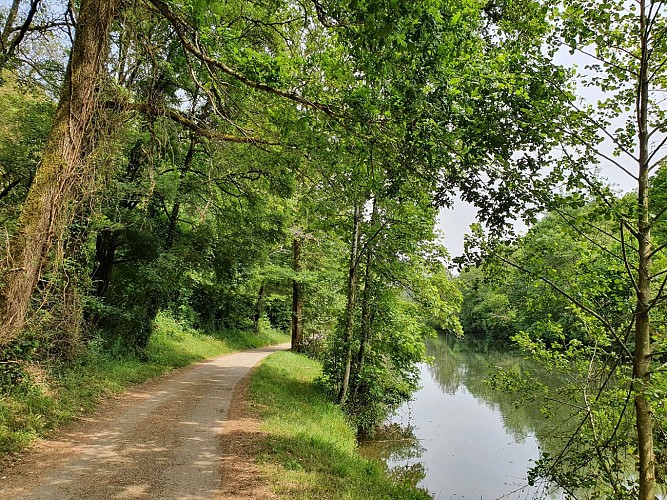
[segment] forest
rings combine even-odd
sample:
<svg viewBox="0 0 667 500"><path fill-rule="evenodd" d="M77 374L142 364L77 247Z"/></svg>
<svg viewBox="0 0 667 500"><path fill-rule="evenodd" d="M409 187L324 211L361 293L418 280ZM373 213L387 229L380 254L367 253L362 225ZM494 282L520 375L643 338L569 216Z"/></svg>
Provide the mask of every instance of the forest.
<svg viewBox="0 0 667 500"><path fill-rule="evenodd" d="M491 383L545 406L565 400L577 406L577 425L564 449L539 461L531 472L573 493L604 484L600 498L654 499L664 479L667 447L665 299L667 283L667 110L663 98L667 73L667 26L661 2L554 0L423 1L377 0L5 0L0 3L0 199L0 443L4 452L18 447L15 436L26 423L19 408L48 379L103 358L151 362L153 345L174 325L210 336L226 332L248 337L290 333L292 349L320 360L324 371L318 382L363 436L370 433L418 388L418 364L428 360L423 340L438 333L507 342L563 378L556 398L534 377L498 372ZM451 261L437 228L438 213L461 198L479 210L462 255ZM624 179L621 187L607 180L612 169Z"/></svg>

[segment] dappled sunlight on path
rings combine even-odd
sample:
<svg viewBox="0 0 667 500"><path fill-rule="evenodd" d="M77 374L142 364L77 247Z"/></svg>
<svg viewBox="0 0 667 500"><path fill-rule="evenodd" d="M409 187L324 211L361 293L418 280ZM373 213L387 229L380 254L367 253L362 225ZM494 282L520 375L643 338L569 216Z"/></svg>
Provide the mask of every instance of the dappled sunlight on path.
<svg viewBox="0 0 667 500"><path fill-rule="evenodd" d="M281 345L222 356L199 364L143 386L121 397L113 405L107 404L93 415L79 422L55 440L43 442L19 464L3 471L0 486L0 499L131 499L198 500L216 498L224 479L221 474L220 440L235 386L255 364L270 353L290 347Z"/></svg>

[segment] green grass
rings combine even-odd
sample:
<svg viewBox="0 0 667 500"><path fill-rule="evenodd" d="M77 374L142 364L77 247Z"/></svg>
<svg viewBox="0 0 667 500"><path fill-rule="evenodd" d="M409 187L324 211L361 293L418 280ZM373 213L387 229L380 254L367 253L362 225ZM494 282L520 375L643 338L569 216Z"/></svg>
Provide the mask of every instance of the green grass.
<svg viewBox="0 0 667 500"><path fill-rule="evenodd" d="M263 429L269 433L258 456L262 471L266 474L279 497L287 499L398 499L402 500L431 498L428 494L415 488L411 484L390 478L381 464L364 458L358 454L355 433L339 407L329 402L315 381L321 370L320 364L303 356L287 352L280 352L270 356L253 372L249 386L249 397L260 416Z"/></svg>
<svg viewBox="0 0 667 500"><path fill-rule="evenodd" d="M31 376L6 394L0 393L0 457L23 450L37 438L46 436L51 431L76 417L92 410L102 397L124 391L131 386L176 368L186 366L200 360L226 353L290 341L287 336L274 331L252 332L231 330L205 334L183 326L169 316L159 315L157 323L157 329L151 340L144 358L128 355L113 355L94 348L71 364L43 366L34 365L30 368Z"/></svg>

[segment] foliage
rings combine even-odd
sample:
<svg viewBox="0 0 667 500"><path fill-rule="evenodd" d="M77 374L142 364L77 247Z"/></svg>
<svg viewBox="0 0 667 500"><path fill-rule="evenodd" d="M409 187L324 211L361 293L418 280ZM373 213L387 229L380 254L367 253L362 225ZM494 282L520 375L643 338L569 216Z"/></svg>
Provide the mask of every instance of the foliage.
<svg viewBox="0 0 667 500"><path fill-rule="evenodd" d="M539 336L546 341L555 341L561 338L589 342L604 324L592 318L569 298L579 301L582 306L601 311L604 320L618 330L627 327L627 311L633 308L632 291L624 277L624 265L613 255L618 255L617 240L621 237L606 217L602 206L592 203L581 208L559 210L546 215L523 236L510 245L498 249L496 258L490 258L482 268L471 267L465 270L457 280L464 296L462 320L466 334L478 337L508 340L519 331L529 332L539 331ZM583 230L574 225L577 221L585 221Z"/></svg>
<svg viewBox="0 0 667 500"><path fill-rule="evenodd" d="M348 422L339 407L331 403L315 382L321 368L319 364L302 356L289 353L278 353L271 356L252 374L249 385L253 411L259 415L264 429L268 435L264 438L258 455L263 473L269 477L275 491L283 498L370 498L413 499L430 498L427 494L407 482L403 483L389 479L380 464L362 458L358 455L355 429Z"/></svg>
<svg viewBox="0 0 667 500"><path fill-rule="evenodd" d="M547 393L539 382L543 375L528 375L519 379L510 373L496 375L497 387L512 391L520 399L539 402L545 415L553 415L564 402L572 409L570 419L578 424L570 430L571 438L559 448L545 453L532 472L532 479L547 478L571 492L588 491L600 498L636 498L639 486L630 473L637 447L631 403L633 380L628 351L623 351L615 332L622 334L622 341L632 348L631 334L636 303L632 286L627 279L622 258L620 229L609 221L604 206L592 202L580 208L552 211L513 244L496 250L483 267L467 269L458 279L463 292L462 323L466 334L474 338L511 340L537 361L560 382ZM657 444L663 440L665 420L657 411L654 415ZM656 323L655 342L660 342L660 319L665 313L661 304L653 312ZM663 394L665 382L657 375L649 394ZM617 201L618 205L631 206L634 196L630 194ZM661 239L663 233L657 229L654 237Z"/></svg>
<svg viewBox="0 0 667 500"><path fill-rule="evenodd" d="M395 407L408 399L418 383L416 364L425 360L423 340L437 330L461 334L458 312L462 299L445 268L448 256L438 244L434 227L439 207L449 204L455 190L480 207L480 215L500 232L509 213L533 220L537 207L528 178L546 194L564 175L559 163L544 171L542 160L562 136L557 123L543 118L556 115L572 96L545 83L563 83L569 74L548 61L543 50L547 11L531 0L521 0L517 9L505 5L433 0L411 3L381 0L332 2L153 0L126 4L106 18L109 31L92 38L105 53L99 62L99 82L90 88L80 108L90 112L85 124L69 123L51 129L49 139L53 145L70 145L66 129L90 138L70 162L42 162L36 176L66 168L82 179L53 197L42 192L51 183L31 183L32 200L48 200L51 212L27 202L5 222L18 240L6 250L8 263L14 261L13 249L30 261L5 272L6 290L22 289L20 302L5 296L3 314L8 338L21 337L25 317L70 348L41 352L41 359L71 357L100 339L107 350L150 359L160 314L168 314L197 328L252 330L267 324L285 330L301 312L306 344L324 360L324 385L343 404L360 431L369 432ZM48 231L35 231L35 241L21 244L27 221L47 221ZM298 265L290 249L296 240L304 249ZM67 78L78 74L76 54L74 49ZM74 319L51 329L70 310ZM21 130L31 142L39 131ZM91 7L93 0L83 0L76 8ZM303 303L289 308L303 290ZM74 41L82 43L85 22ZM64 214L55 221L46 212ZM76 322L76 335L67 329Z"/></svg>
<svg viewBox="0 0 667 500"><path fill-rule="evenodd" d="M53 103L37 88L25 88L7 80L0 89L0 112L4 118L0 130L0 216L9 230L13 232L13 226L32 179L49 131L54 110Z"/></svg>

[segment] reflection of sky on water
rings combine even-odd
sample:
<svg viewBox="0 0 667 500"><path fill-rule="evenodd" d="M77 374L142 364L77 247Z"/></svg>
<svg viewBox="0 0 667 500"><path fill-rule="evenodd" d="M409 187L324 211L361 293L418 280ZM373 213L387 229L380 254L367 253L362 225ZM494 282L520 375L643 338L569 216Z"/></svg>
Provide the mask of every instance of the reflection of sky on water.
<svg viewBox="0 0 667 500"><path fill-rule="evenodd" d="M415 399L411 404L400 409L393 421L414 426L414 432L424 450L419 458L410 460L422 462L426 468L426 476L419 485L426 488L438 499L464 499L531 498L544 492L542 488L527 486L526 472L539 456L538 443L532 434L517 442L512 434L505 429L503 415L496 406L477 399L462 384L451 394L445 394L432 376L429 367L422 365L421 372L422 389L415 394ZM406 462L394 462L390 459L389 466L403 466Z"/></svg>

